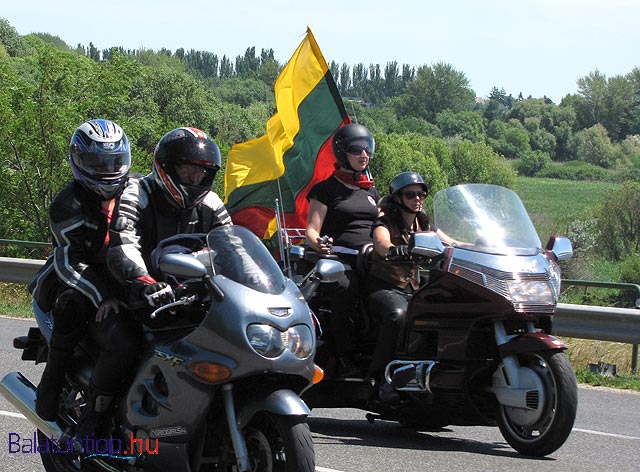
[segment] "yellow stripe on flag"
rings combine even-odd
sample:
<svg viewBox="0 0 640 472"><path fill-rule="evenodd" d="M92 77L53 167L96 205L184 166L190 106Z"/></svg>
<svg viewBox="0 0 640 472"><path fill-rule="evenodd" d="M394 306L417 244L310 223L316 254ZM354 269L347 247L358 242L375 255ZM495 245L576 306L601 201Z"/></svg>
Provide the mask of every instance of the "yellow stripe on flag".
<svg viewBox="0 0 640 472"><path fill-rule="evenodd" d="M283 139L288 139L286 150L293 145L293 141L300 128L298 113L298 107L323 78L328 71L328 67L311 31L307 27L307 35L296 50L286 66L277 78L274 88L276 97L276 106L285 132Z"/></svg>
<svg viewBox="0 0 640 472"><path fill-rule="evenodd" d="M275 82L276 107L277 111L267 122L267 133L259 138L234 145L229 153L225 173L225 203L229 202L227 197L237 188L276 179L284 173L283 157L286 151L291 148L300 129L300 123L298 115L298 107L324 77L328 71L328 67L311 31L308 27L307 34Z"/></svg>

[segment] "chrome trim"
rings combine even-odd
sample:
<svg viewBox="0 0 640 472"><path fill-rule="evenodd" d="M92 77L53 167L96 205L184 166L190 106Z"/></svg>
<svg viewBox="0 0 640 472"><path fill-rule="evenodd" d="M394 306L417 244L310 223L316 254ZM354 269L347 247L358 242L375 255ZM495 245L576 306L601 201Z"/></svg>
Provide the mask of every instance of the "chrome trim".
<svg viewBox="0 0 640 472"><path fill-rule="evenodd" d="M468 251L454 250L453 256L449 264L448 271L475 284L482 286L511 301L511 296L507 281L521 280L528 281L551 282L550 269L545 260L541 260L539 256L517 256L514 261L514 256L505 256L489 255ZM514 311L521 313L530 312L543 313L554 313L555 305L535 303L514 303ZM491 267L482 263L489 263L500 268Z"/></svg>
<svg viewBox="0 0 640 472"><path fill-rule="evenodd" d="M432 393L430 389L430 379L431 371L437 363L437 361L429 360L415 360L413 361L395 360L386 365L385 372L385 379L389 384L393 385L393 373L399 368L413 365L415 368L415 376L403 387L393 387L398 391L407 391Z"/></svg>

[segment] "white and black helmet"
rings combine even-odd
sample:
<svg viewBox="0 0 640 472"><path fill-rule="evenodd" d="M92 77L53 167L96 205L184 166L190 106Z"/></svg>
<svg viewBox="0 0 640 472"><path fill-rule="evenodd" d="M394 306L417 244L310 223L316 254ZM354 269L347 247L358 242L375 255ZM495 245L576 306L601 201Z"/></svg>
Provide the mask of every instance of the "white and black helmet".
<svg viewBox="0 0 640 472"><path fill-rule="evenodd" d="M71 138L69 148L69 159L74 178L87 190L94 193L104 200L108 200L118 195L126 182L131 166L130 142L121 127L112 121L100 119L96 119L84 123L77 128Z"/></svg>

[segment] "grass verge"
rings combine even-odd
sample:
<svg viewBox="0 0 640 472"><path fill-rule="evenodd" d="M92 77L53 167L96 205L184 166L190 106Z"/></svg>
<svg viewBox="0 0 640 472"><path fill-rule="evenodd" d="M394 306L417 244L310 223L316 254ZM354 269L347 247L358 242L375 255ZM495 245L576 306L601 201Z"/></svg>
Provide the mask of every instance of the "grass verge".
<svg viewBox="0 0 640 472"><path fill-rule="evenodd" d="M606 376L584 369L576 370L576 376L578 383L585 384L593 386L597 386L638 391L640 391L640 377L636 376L623 374L615 377Z"/></svg>

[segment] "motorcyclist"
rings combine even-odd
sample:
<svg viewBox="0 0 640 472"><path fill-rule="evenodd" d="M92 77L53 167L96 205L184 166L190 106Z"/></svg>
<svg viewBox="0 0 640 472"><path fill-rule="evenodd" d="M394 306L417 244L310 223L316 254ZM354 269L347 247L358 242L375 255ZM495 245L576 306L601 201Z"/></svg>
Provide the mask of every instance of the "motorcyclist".
<svg viewBox="0 0 640 472"><path fill-rule="evenodd" d="M232 224L231 219L220 197L211 190L215 176L221 165L221 154L218 146L207 134L197 128L183 127L171 130L162 137L155 148L152 172L140 180L131 181L125 189L115 214L111 229L111 243L107 256L107 263L113 275L125 285L130 301L146 303L149 307L157 307L174 300L173 289L153 270L152 252L161 240L179 234L206 233L217 226Z"/></svg>
<svg viewBox="0 0 640 472"><path fill-rule="evenodd" d="M423 211L423 203L428 193L428 188L421 176L415 172L403 172L396 175L389 183L389 195L384 197L379 204L382 214L373 225L372 234L374 249L371 260L371 266L366 285L366 308L378 323L378 335L369 374L373 378L380 382L379 397L384 401L393 401L400 397L383 379L384 369L387 363L393 359L396 349L396 343L403 325L409 299L420 283L419 268L415 263L407 259L402 262L402 256L407 256L410 233L430 230L429 218Z"/></svg>
<svg viewBox="0 0 640 472"><path fill-rule="evenodd" d="M359 375L354 359L354 346L349 319L355 308L360 295L360 285L356 268L356 258L359 250L365 245L371 242L371 226L378 216L377 204L380 196L369 173L369 163L374 154L375 142L369 130L361 124L351 123L338 129L331 140L336 161L334 175L312 187L307 196L310 203L306 231L306 242L313 250L325 254L333 253L338 255L344 265L345 276L331 288L332 306L332 315L329 328L336 353L337 377L347 377Z"/></svg>
<svg viewBox="0 0 640 472"><path fill-rule="evenodd" d="M107 270L105 257L109 240L109 224L118 199L128 179L131 165L130 142L121 127L110 120L96 119L81 124L73 133L69 147L69 161L74 179L55 197L49 209L49 222L53 246L52 254L29 287L36 302L44 311L52 310L54 322L46 366L37 390L36 411L44 420L55 420L66 368L76 346L88 331L102 350L95 366L89 388L89 403L76 434L77 439L97 429L101 412L107 408L113 394L124 381L125 368L136 355L140 332L122 308L118 285Z"/></svg>

